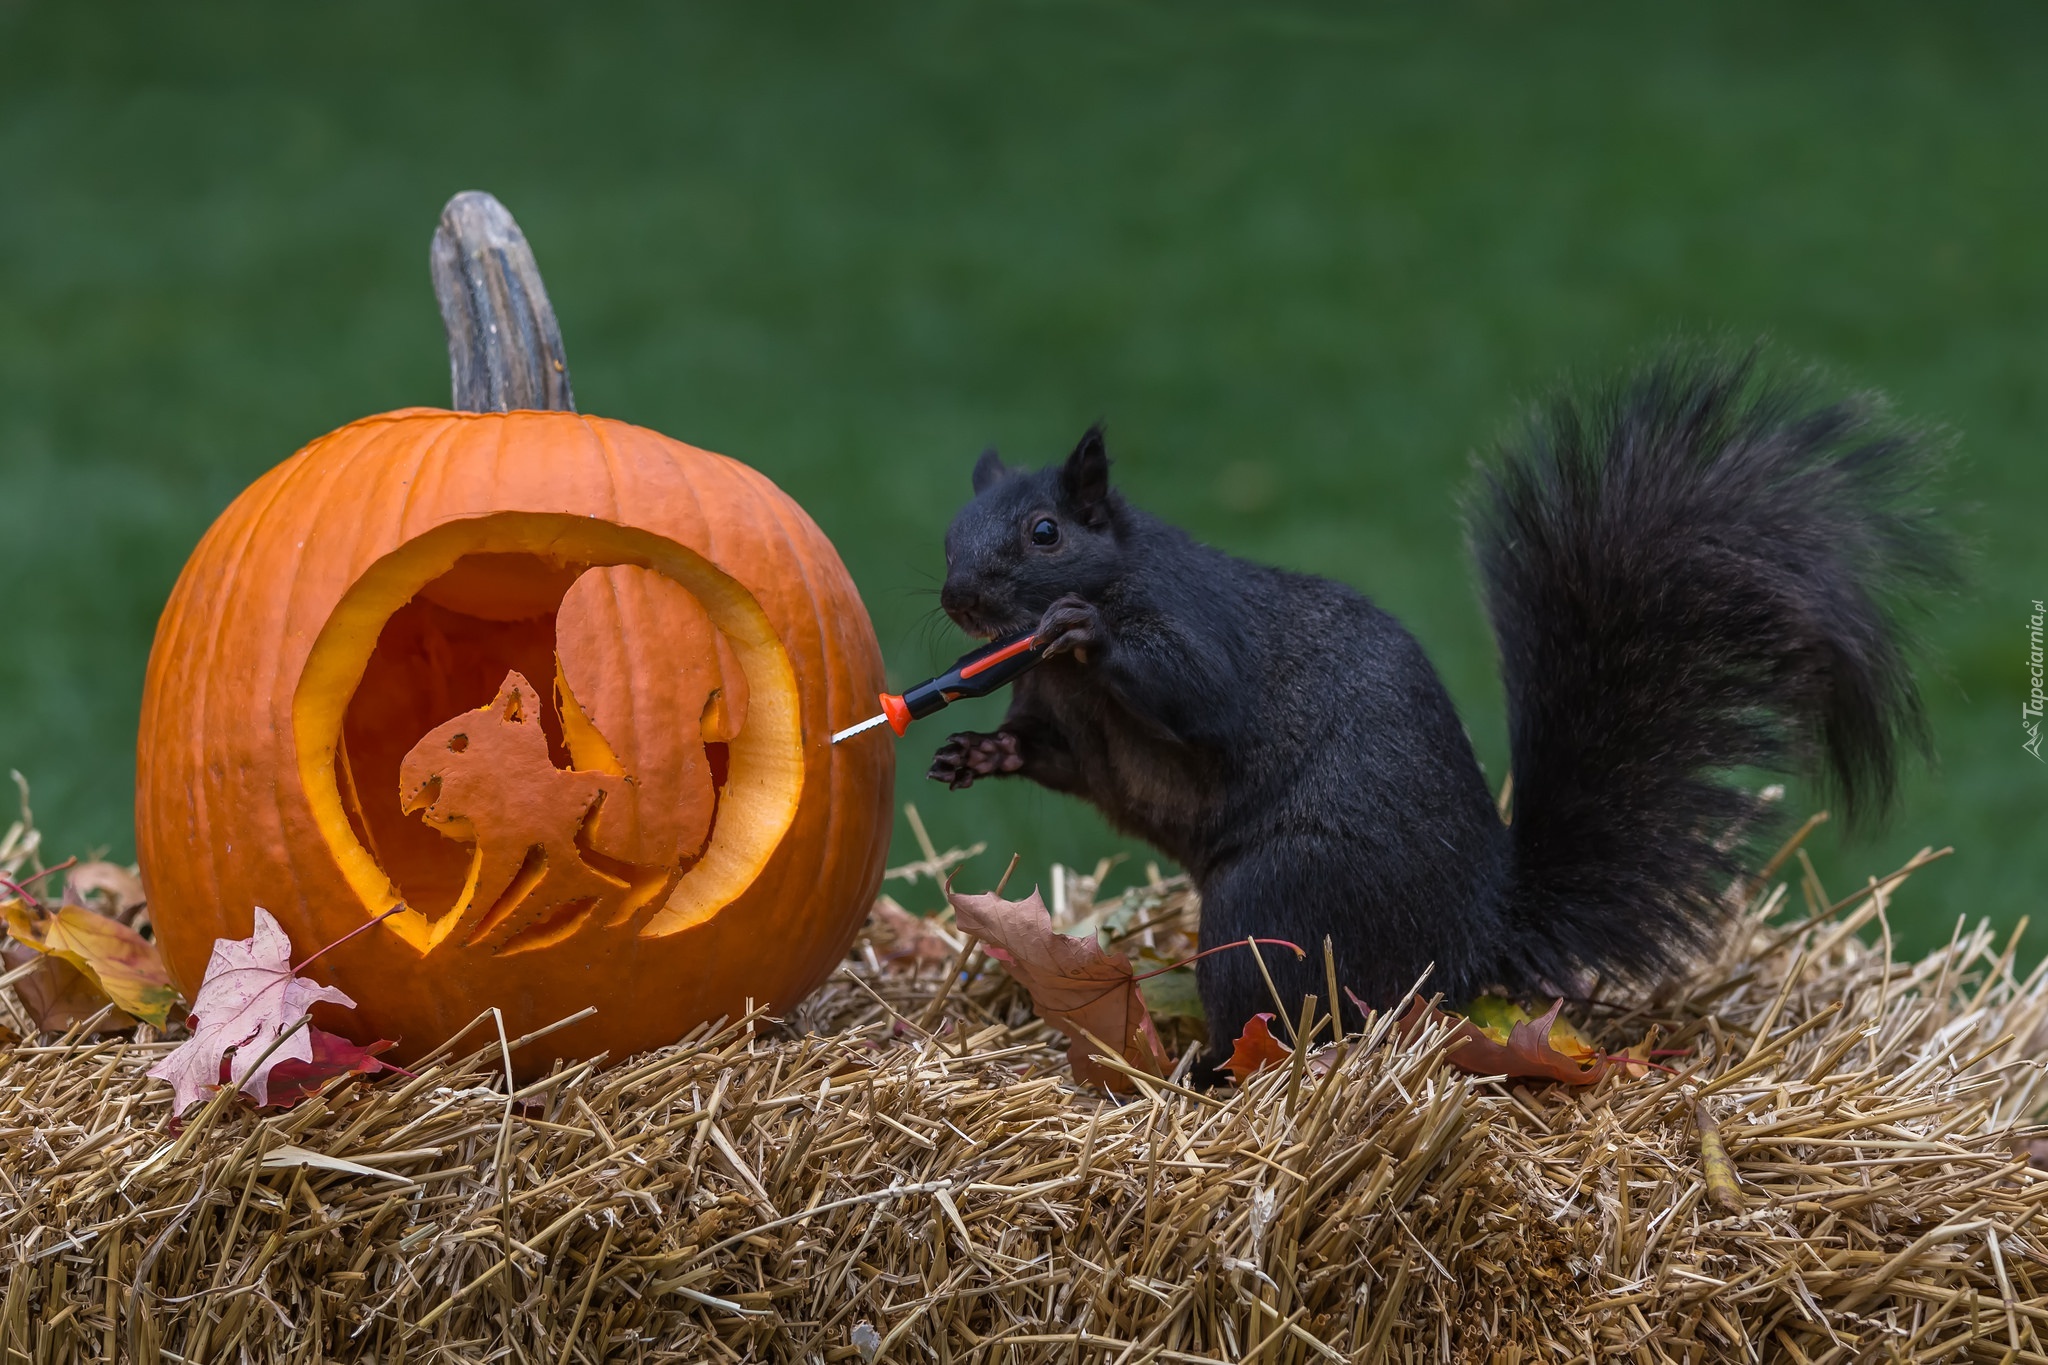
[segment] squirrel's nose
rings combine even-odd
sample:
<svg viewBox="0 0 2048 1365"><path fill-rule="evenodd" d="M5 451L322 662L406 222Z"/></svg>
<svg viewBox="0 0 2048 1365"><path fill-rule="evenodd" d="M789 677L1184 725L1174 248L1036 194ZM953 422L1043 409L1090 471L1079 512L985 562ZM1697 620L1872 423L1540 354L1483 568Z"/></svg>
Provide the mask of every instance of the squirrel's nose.
<svg viewBox="0 0 2048 1365"><path fill-rule="evenodd" d="M974 616L981 604L980 594L973 589L949 580L941 589L940 598L941 607L948 615L957 619L963 615Z"/></svg>

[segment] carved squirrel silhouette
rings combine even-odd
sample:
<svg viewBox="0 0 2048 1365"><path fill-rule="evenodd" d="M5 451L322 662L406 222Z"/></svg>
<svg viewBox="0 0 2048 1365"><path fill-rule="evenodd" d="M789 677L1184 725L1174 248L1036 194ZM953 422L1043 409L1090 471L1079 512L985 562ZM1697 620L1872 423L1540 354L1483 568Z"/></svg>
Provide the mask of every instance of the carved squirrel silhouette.
<svg viewBox="0 0 2048 1365"><path fill-rule="evenodd" d="M626 778L608 773L560 769L553 763L541 722L541 699L525 677L511 670L491 704L435 727L414 746L401 763L401 805L450 838L476 845L469 882L452 913L458 918L452 931L470 941L502 947L557 912L581 914L628 891L631 882L599 870L586 861L576 843L594 809L625 787Z"/></svg>
<svg viewBox="0 0 2048 1365"><path fill-rule="evenodd" d="M539 945L569 933L596 914L616 925L649 914L708 845L722 780L723 748L741 729L747 702L746 676L699 603L680 585L646 569L614 566L590 569L572 584L557 611L554 698L571 767L557 767L541 720L546 699L521 672L510 670L490 704L438 725L415 743L399 765L400 805L450 839L474 844L470 873L447 932L502 952Z"/></svg>

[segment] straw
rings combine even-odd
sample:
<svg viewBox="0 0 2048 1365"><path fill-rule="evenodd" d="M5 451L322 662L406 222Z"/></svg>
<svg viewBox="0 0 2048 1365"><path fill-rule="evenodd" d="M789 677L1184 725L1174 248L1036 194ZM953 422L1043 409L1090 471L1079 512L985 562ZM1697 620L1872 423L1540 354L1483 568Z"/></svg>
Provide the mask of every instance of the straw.
<svg viewBox="0 0 2048 1365"><path fill-rule="evenodd" d="M291 1111L259 1115L230 1099L170 1136L169 1089L142 1074L173 1042L123 1037L26 1040L0 1053L0 1360L521 1361L1371 1361L2048 1360L2048 1185L2027 1160L2042 1099L2048 985L1983 925L1920 960L1898 962L1824 915L1790 935L1764 918L1783 898L1757 894L1716 956L1632 1015L1577 1020L1610 1053L1658 1032L1678 1075L1615 1076L1584 1090L1473 1078L1445 1065L1442 1029L1399 1040L1380 1017L1317 1060L1205 1095L1149 1079L1134 1099L1075 1086L1059 1040L995 963L893 961L863 942L832 981L779 1024L760 1009L616 1065L571 1064L512 1092L503 1027L481 1027L404 1079L345 1078ZM1183 879L1159 879L1089 907L1093 922L1171 958L1191 948L1196 900ZM1894 875L1861 904L1893 907L1916 890ZM1183 1022L1161 1021L1171 1053L1195 1038ZM1287 1022L1313 1037L1314 1007Z"/></svg>

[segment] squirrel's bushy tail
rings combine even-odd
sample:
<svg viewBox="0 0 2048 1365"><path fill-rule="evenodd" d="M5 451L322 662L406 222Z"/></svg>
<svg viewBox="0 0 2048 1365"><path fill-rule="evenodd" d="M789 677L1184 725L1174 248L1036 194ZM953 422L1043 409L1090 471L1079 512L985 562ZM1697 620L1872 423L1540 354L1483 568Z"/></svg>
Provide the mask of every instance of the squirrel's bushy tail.
<svg viewBox="0 0 2048 1365"><path fill-rule="evenodd" d="M1940 453L1936 442L1890 421L1876 399L1816 400L1807 384L1766 377L1756 356L1676 348L1596 394L1554 400L1501 452L1472 511L1472 540L1502 661L1511 743L1513 867L1504 983L1518 989L1559 989L1590 971L1646 983L1707 944L1721 918L1716 908L1762 811L1757 797L1733 780L1741 768L1814 772L1851 819L1882 813L1892 800L1902 748L1925 744L1925 723L1897 610L1906 593L1950 579L1952 551L1917 498Z"/></svg>

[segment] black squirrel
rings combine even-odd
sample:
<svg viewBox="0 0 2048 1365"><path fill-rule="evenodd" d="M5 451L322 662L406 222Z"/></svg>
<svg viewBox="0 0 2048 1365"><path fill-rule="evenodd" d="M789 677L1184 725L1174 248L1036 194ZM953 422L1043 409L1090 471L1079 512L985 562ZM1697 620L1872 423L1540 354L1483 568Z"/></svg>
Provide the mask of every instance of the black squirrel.
<svg viewBox="0 0 2048 1365"><path fill-rule="evenodd" d="M1113 488L1100 425L1061 464L1027 472L986 451L973 469L973 496L947 532L942 609L965 631L991 638L1035 627L1049 658L1020 680L998 731L952 735L928 775L959 789L982 777L1019 776L1090 801L1119 829L1153 844L1188 870L1199 893L1202 944L1276 936L1309 950L1264 954L1289 1012L1326 986L1321 942L1332 939L1341 985L1375 1008L1398 1004L1423 975L1455 1005L1480 992L1569 993L1589 980L1645 988L1712 941L1745 842L1768 815L1737 770L1811 771L1832 787L1852 821L1891 804L1902 749L1928 740L1899 610L1910 592L1950 578L1950 544L1918 497L1940 447L1866 397L1820 402L1805 383L1767 376L1757 355L1679 345L1586 397L1554 396L1486 465L1466 518L1506 685L1512 780L1511 823L1504 823L1449 696L1416 640L1388 614L1344 584L1236 559L1133 507ZM1240 951L1209 956L1196 968L1216 1064L1249 1017L1276 1005L1256 962Z"/></svg>

